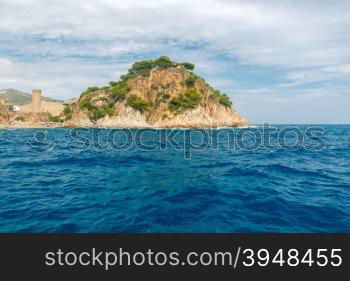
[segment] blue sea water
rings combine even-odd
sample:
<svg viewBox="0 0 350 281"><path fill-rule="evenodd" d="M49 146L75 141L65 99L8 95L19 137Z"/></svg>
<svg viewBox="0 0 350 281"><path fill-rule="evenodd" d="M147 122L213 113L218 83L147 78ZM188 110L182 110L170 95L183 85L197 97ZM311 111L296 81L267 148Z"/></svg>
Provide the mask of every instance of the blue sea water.
<svg viewBox="0 0 350 281"><path fill-rule="evenodd" d="M169 136L168 142L163 138L165 130L105 130L101 129L72 131L68 129L46 129L0 130L0 232L81 232L85 233L116 232L312 232L350 232L350 126L340 125L317 126L325 132L316 134L319 139L311 138L307 131L310 126L298 124L297 128L303 135L294 132L286 134L281 139L281 132L291 126L276 126L278 131L271 134L271 147L253 146L257 141L253 130L265 139L261 126L255 129L190 130L174 130L175 136ZM245 141L245 147L238 145L240 139ZM324 146L320 147L320 138ZM286 146L280 145L283 140Z"/></svg>

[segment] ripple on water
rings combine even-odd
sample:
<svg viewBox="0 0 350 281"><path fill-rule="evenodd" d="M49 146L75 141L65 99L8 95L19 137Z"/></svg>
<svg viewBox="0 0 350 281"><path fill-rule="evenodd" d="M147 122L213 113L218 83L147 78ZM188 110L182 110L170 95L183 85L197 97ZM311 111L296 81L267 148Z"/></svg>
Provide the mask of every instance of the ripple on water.
<svg viewBox="0 0 350 281"><path fill-rule="evenodd" d="M225 144L225 136L218 135L219 150L192 151L191 160L185 160L183 151L168 147L166 151L143 151L134 146L124 151L91 149L79 152L68 149L72 144L68 129L48 130L48 137L56 142L55 148L45 152L29 150L25 143L33 136L35 130L0 131L0 170L0 231L5 232L202 232L350 232L350 148L349 144L350 126L325 126L326 149L319 151L310 151L303 149L292 151L259 149L255 151L231 150ZM147 144L156 144L160 142L156 135L147 134ZM105 130L99 130L100 135L106 134Z"/></svg>

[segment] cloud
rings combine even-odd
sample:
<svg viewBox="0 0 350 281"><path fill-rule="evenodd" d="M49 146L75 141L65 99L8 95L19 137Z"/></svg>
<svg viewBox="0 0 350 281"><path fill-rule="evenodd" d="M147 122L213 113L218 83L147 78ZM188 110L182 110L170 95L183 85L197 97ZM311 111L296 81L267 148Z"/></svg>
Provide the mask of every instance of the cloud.
<svg viewBox="0 0 350 281"><path fill-rule="evenodd" d="M196 63L196 71L215 86L232 93L238 104L245 104L253 95L257 103L268 96L271 103L277 95L282 100L296 98L295 90L306 94L311 83L314 91L336 95L328 88L331 83L334 89L348 89L347 77L350 63L350 36L348 31L350 26L349 0L319 1L286 0L282 1L205 0L199 1L180 0L118 1L113 0L77 1L59 0L48 1L40 0L18 0L8 1L0 0L0 88L13 87L29 91L34 87L42 87L49 96L61 98L76 96L88 86L105 84L127 70L132 62L139 59L146 59L166 54L178 60ZM261 113L261 120L268 116Z"/></svg>
<svg viewBox="0 0 350 281"><path fill-rule="evenodd" d="M2 74L6 74L11 72L13 67L13 63L8 59L2 58L0 58L0 73Z"/></svg>

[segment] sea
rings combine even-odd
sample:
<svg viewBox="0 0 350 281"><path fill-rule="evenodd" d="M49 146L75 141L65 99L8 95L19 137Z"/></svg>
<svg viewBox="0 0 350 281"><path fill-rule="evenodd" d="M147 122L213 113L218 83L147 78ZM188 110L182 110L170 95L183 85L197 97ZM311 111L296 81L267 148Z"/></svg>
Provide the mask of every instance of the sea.
<svg viewBox="0 0 350 281"><path fill-rule="evenodd" d="M222 128L203 130L162 129L156 130L98 129L0 129L0 233L181 233L315 233L350 232L350 125L261 125L251 128Z"/></svg>

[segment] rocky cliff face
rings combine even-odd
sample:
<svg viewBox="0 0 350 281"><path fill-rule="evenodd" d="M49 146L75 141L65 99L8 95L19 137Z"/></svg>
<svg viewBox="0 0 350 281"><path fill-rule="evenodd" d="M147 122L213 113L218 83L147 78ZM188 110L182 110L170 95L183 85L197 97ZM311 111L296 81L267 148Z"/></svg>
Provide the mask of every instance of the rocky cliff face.
<svg viewBox="0 0 350 281"><path fill-rule="evenodd" d="M172 128L177 127L194 128L228 127L247 126L247 121L243 118L232 108L232 104L227 96L214 89L201 78L193 73L193 65L186 63L175 63L165 56L153 61L136 62L126 75L122 76L119 82L110 82L109 86L100 89L96 88L90 88L80 96L78 102L66 106L64 113L66 121L63 125L74 127L134 128Z"/></svg>
<svg viewBox="0 0 350 281"><path fill-rule="evenodd" d="M5 106L1 104L0 105L0 124L5 124L3 123L7 124L9 120L9 115L7 110Z"/></svg>

